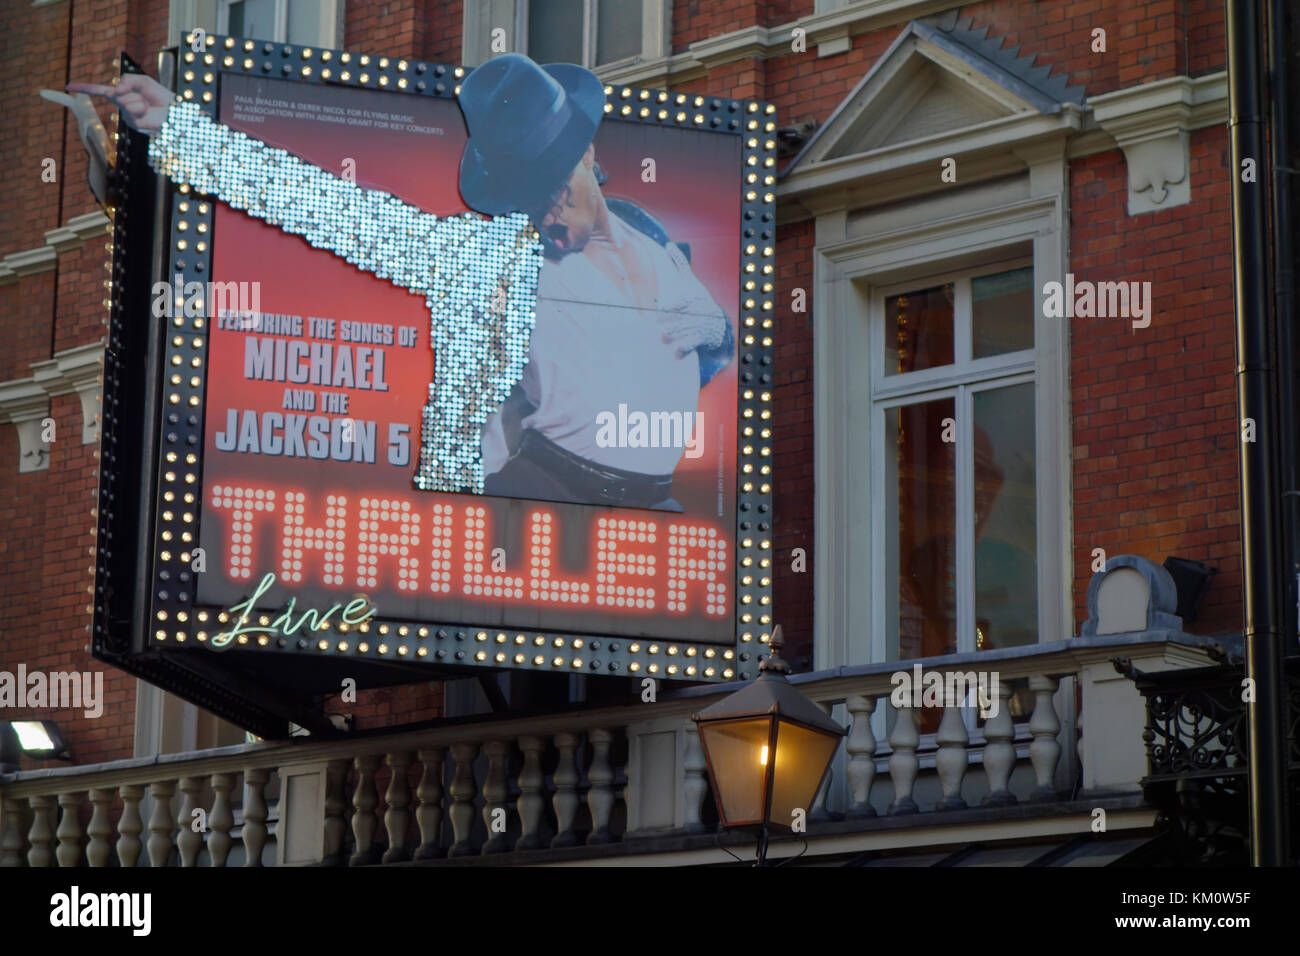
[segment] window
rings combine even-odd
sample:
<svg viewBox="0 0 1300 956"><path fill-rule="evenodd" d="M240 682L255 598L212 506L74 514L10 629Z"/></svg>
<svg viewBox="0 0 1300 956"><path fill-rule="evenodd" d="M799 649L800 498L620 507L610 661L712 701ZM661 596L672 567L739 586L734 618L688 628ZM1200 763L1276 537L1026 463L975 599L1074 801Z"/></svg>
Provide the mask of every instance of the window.
<svg viewBox="0 0 1300 956"><path fill-rule="evenodd" d="M668 56L672 0L463 0L462 64L471 68L505 52L523 53L540 63L575 63L594 70L626 69L639 62L657 61Z"/></svg>
<svg viewBox="0 0 1300 956"><path fill-rule="evenodd" d="M872 300L871 434L877 436L872 449L875 563L886 659L895 660L1032 644L1039 640L1037 541L1035 377L1035 298L1032 262L1013 260L876 290Z"/></svg>
<svg viewBox="0 0 1300 956"><path fill-rule="evenodd" d="M644 0L528 0L521 4L526 20L526 53L538 63L575 63L592 69L640 55L642 51Z"/></svg>
<svg viewBox="0 0 1300 956"><path fill-rule="evenodd" d="M305 45L334 47L342 45L338 27L342 20L342 3L328 0L218 0L216 30L220 33Z"/></svg>

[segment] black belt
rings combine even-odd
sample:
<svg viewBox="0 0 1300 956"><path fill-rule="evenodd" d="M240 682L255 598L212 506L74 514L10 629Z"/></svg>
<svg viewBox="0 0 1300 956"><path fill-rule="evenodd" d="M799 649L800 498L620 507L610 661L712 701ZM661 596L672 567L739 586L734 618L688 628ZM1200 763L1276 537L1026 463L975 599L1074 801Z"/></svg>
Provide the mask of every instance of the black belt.
<svg viewBox="0 0 1300 956"><path fill-rule="evenodd" d="M578 497L588 500L600 500L615 504L649 507L671 497L672 474L659 476L627 471L601 465L568 451L531 428L523 432L517 453L543 468L559 475Z"/></svg>

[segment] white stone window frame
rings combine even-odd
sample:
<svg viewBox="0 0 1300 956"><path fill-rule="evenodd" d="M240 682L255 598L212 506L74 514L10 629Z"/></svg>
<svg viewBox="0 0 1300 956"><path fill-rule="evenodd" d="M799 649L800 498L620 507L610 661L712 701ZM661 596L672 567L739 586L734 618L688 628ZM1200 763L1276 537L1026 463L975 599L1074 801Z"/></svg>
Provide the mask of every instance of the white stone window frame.
<svg viewBox="0 0 1300 956"><path fill-rule="evenodd" d="M495 55L491 50L492 29L507 28L506 51L527 54L529 0L464 0L462 51L462 64L468 67L478 66ZM642 0L641 52L633 56L599 64L595 63L597 33L595 19L598 0L584 0L584 66L598 74L631 67L641 63L659 60L670 55L672 0Z"/></svg>
<svg viewBox="0 0 1300 956"><path fill-rule="evenodd" d="M183 45L183 34L196 27L215 34L225 32L230 0L169 0L169 17L168 46ZM288 0L277 0L277 36L265 38L274 42L337 49L344 47L344 30L345 0L316 0L321 5L320 30L315 37L296 37L291 40L285 36L287 21Z"/></svg>
<svg viewBox="0 0 1300 956"><path fill-rule="evenodd" d="M846 237L844 211L819 217L814 263L815 583L815 670L887 660L883 602L883 526L872 517L883 510L883 502L873 501L873 457L884 418L876 422L869 367L880 360L884 330L876 341L871 334L872 298L885 289L929 276L1030 254L1034 268L1035 316L1032 376L1035 386L1036 543L1039 642L1046 643L1072 637L1072 547L1068 321L1043 317L1040 292L1046 282L1063 280L1067 259L1065 156L1059 146L1031 159L1029 197L949 218L914 224L871 237Z"/></svg>
<svg viewBox="0 0 1300 956"><path fill-rule="evenodd" d="M954 538L955 566L956 653L976 651L975 579L973 530L974 490L974 395L979 392L1034 382L1035 352L1034 348L975 359L966 357L972 352L972 279L1031 266L1033 257L1023 254L988 261L974 268L944 271L890 285L872 286L869 312L871 416L867 430L876 437L870 450L873 566L877 571L872 577L872 658L885 661L896 655L890 633L897 628L897 578L888 572L887 552L890 532L898 520L888 473L885 415L898 408L943 399L954 400L955 438L954 448L956 525ZM885 304L888 298L950 283L953 287L954 359L950 364L891 375L885 375Z"/></svg>

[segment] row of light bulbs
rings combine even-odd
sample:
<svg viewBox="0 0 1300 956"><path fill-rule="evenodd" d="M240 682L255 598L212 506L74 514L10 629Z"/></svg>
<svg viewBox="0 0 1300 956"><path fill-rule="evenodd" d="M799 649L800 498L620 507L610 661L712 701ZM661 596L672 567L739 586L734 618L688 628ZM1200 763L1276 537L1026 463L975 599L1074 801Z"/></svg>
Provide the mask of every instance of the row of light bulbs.
<svg viewBox="0 0 1300 956"><path fill-rule="evenodd" d="M759 304L752 295L757 284L751 274L758 270L766 278L761 287L763 298L761 310L769 313L773 308L771 278L774 271L770 261L774 251L771 245L765 245L760 253L767 261L759 269L753 261L744 265L744 290L749 297L744 300L744 308L749 311ZM681 107L689 105L698 110L705 105L705 97L696 95L693 99L683 93L672 94L665 91L634 90L623 86L616 92L620 99L628 100L635 96L643 104L648 104L651 99L662 106L672 100L674 105ZM769 169L776 164L771 152L775 147L775 141L769 138L762 143L768 155L760 159L757 153L746 155L746 166L762 165ZM752 347L757 344L769 349L774 343L770 335L759 337L748 331L742 339L744 345ZM769 135L775 132L775 123L771 119L761 125L757 117L751 116L745 128L752 133L758 132L760 124ZM680 108L673 118L679 123L704 124L704 114L696 113L693 117ZM747 105L747 113L754 114L763 113L770 116L776 112L773 104L762 105L752 102ZM338 63L347 67L355 58L347 52L338 54ZM743 424L742 433L747 440L756 433L753 424ZM212 53L201 54L203 66L214 66L216 61ZM318 54L322 63L333 62L333 51L324 50ZM747 460L753 458L754 446L746 442L741 452ZM752 493L755 489L754 482L746 479L741 486L742 493ZM751 134L746 141L746 147L757 150L759 143L757 136ZM369 55L361 55L355 59L359 66L366 67L373 61ZM767 480L757 485L760 494L769 495L772 487ZM771 464L764 463L758 466L758 473L765 477L771 474ZM747 476L754 472L753 460L742 462L742 470ZM205 253L208 245L203 238L195 242L195 252ZM235 66L235 57L226 54L221 64L228 69ZM650 105L643 105L637 110L640 118L648 118L651 112ZM406 72L410 65L404 58L395 62L398 72ZM200 56L191 50L184 57L186 64L194 64ZM759 321L750 314L744 318L745 328L753 328ZM764 316L760 327L770 331L774 323L770 316ZM757 189L747 189L745 199L751 202L758 200ZM771 418L770 408L764 408L758 412L759 419L765 422ZM765 426L758 431L763 441L770 441L771 429ZM228 37L222 42L227 51L232 51L236 44L235 38ZM376 62L379 69L387 69L392 61L381 56ZM750 256L758 255L759 249L751 242L743 251ZM214 73L208 71L203 74L203 82L209 86L215 81ZM774 186L775 176L769 172L763 178L763 186ZM310 60L314 54L310 47L300 50L301 59ZM750 624L753 620L753 614L747 611L740 615L741 623ZM251 70L255 64L252 58L246 57L241 64L245 70ZM758 175L751 171L746 178L748 185L757 185ZM243 41L244 53L252 53L255 45L252 41ZM762 403L771 403L771 392L765 391L758 397ZM188 240L182 238L177 241L177 251L186 251ZM164 477L170 484L178 479L174 471L168 471ZM658 119L667 120L670 114L667 108L658 110ZM206 224L200 222L194 230L202 236L207 232ZM179 393L172 393L168 399L171 404L178 404L181 400ZM457 66L452 72L456 79L463 78L465 71ZM758 454L765 458L770 456L770 448L762 445ZM620 111L623 116L631 115L631 104L624 104ZM764 203L773 203L775 198L770 191L762 196ZM181 385L181 377L177 372L169 379L173 385ZM189 405L196 407L200 404L198 395L188 397ZM754 410L746 407L741 416L746 419L754 417ZM192 485L197 479L193 473L185 473L184 480ZM185 80L192 83L196 75L193 70L186 70ZM207 215L208 203L200 203L198 209L200 215ZM770 624L770 615L764 613L759 619L764 626ZM305 77L311 75L311 66L303 66L300 74ZM752 566L753 559L747 556L741 559L742 566ZM363 73L357 78L364 84L370 81L370 74ZM328 67L321 70L321 78L328 79L332 76ZM203 318L194 318L195 330L203 328ZM216 38L210 36L205 39L209 49L216 44ZM212 100L211 91L205 91L201 97L206 103ZM405 90L407 83L406 78L398 78L397 86ZM763 605L770 604L770 598L763 594L758 602ZM173 355L171 364L178 365L183 361L179 355ZM388 76L379 76L380 86L388 86ZM770 577L762 577L761 587L770 587ZM190 364L197 369L202 363L196 355ZM771 565L767 557L760 559L760 566L766 568ZM169 490L164 493L164 500L171 501L175 494ZM605 92L607 96L615 95L615 88L607 85ZM762 540L759 546L762 550L770 548L770 541ZM744 641L752 641L752 632L746 632L741 636ZM753 541L747 538L741 543L744 548L752 547ZM181 212L188 212L188 203L182 202L178 207ZM185 320L178 314L173 321L179 327ZM190 379L190 388L197 388L198 376ZM746 575L741 582L747 586L752 584L752 578ZM752 603L749 595L742 595L741 604ZM348 82L351 73L344 71L339 78ZM171 541L171 532L163 531L163 541ZM179 189L182 194L189 194L189 186L182 185ZM746 400L753 399L752 389L743 393ZM183 342L178 335L172 344L179 348ZM191 541L191 535L187 531L181 536L185 542ZM263 634L257 642L264 646L269 642ZM486 660L485 652L479 651L475 659ZM178 231L186 231L187 223L179 222ZM613 103L606 103L606 113L614 111ZM656 673L658 665L648 664L647 669ZM639 665L634 661L628 669L638 671ZM198 348L201 340L194 338L192 348ZM422 647L418 649L418 656L424 656L427 650ZM193 90L187 89L184 95L193 99ZM322 640L318 645L323 651L328 643ZM713 676L713 668L706 668L706 676ZM194 464L194 455L188 455L187 463ZM403 646L398 649L398 654L405 654L407 649ZM187 503L192 503L192 494L186 493ZM241 643L248 641L246 634L239 637ZM498 662L502 662L503 651L497 653ZM178 631L177 640L184 640L184 634ZM731 669L725 669L724 676L732 676ZM184 520L191 521L193 516L187 512ZM428 628L420 628L421 636L425 636ZM669 673L675 673L676 665L670 665ZM166 611L159 611L161 619L165 619ZM381 653L386 653L386 645L380 645ZM165 632L159 631L159 639L165 638ZM763 634L760 639L766 641L769 635ZM199 639L204 640L206 635L200 632ZM575 657L573 666L581 666ZM340 624L340 629L345 631L348 626ZM453 92L459 93L459 85Z"/></svg>

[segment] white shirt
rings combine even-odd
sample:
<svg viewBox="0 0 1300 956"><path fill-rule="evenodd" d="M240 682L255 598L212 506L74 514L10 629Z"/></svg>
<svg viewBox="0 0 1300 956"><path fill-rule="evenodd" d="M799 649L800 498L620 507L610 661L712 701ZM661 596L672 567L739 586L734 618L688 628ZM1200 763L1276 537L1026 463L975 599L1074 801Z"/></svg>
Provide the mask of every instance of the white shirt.
<svg viewBox="0 0 1300 956"><path fill-rule="evenodd" d="M521 422L572 453L607 466L645 474L672 474L685 450L681 447L602 447L597 444L597 416L604 411L618 417L620 404L627 405L627 412L697 412L700 383L699 354L694 350L679 358L676 345L664 342L665 320L671 322L674 312L724 315L675 245L662 246L611 212L609 218L613 241L632 244L632 252L652 275L656 294L650 302L638 302L581 251L545 261L539 275L536 318L522 381L524 392L537 410ZM490 475L502 468L509 457L499 411L489 418L482 432L483 474ZM709 434L707 422L700 437Z"/></svg>

